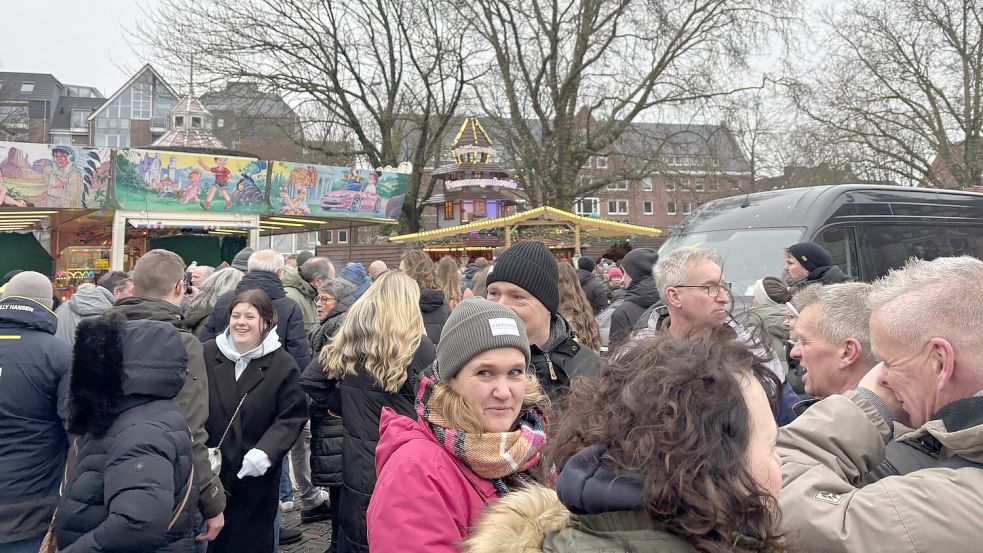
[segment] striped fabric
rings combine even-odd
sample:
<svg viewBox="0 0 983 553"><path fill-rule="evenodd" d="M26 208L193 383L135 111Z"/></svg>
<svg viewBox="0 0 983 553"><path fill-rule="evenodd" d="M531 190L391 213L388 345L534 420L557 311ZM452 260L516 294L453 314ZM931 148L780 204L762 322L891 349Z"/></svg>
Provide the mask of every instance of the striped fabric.
<svg viewBox="0 0 983 553"><path fill-rule="evenodd" d="M430 401L432 392L437 380L435 362L422 376L416 401L416 409L421 420L426 420L439 443L449 452L464 463L480 477L488 479L494 484L499 495L505 495L509 490L505 480L531 469L538 463L545 443L547 420L543 411L536 407L521 414L518 429L510 432L473 434L447 427L440 405L435 405Z"/></svg>

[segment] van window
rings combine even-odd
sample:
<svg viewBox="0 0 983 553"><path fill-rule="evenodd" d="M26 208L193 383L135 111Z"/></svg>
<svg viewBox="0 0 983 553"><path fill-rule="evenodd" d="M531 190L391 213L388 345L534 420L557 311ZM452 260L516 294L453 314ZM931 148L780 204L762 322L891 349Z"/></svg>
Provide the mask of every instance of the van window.
<svg viewBox="0 0 983 553"><path fill-rule="evenodd" d="M901 267L908 258L913 257L929 260L946 256L969 255L980 257L983 253L983 226L934 226L906 224L902 225L872 225L862 227L860 245L861 249L866 252L871 264L872 274L867 276L872 279L885 275L890 269Z"/></svg>
<svg viewBox="0 0 983 553"><path fill-rule="evenodd" d="M736 295L751 296L754 282L758 279L769 276L782 277L785 257L784 252L788 246L801 242L803 232L802 228L761 228L714 231L671 235L659 250L660 256L679 248L713 248L722 257L724 278L732 284L732 289Z"/></svg>
<svg viewBox="0 0 983 553"><path fill-rule="evenodd" d="M827 249L831 254L833 264L839 266L843 272L856 282L861 280L859 261L857 256L855 232L851 226L824 230L815 241Z"/></svg>

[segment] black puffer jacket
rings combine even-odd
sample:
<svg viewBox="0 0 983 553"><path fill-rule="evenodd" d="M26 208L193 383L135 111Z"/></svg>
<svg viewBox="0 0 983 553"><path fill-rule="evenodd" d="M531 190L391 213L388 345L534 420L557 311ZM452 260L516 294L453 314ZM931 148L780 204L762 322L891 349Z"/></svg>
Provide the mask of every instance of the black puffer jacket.
<svg viewBox="0 0 983 553"><path fill-rule="evenodd" d="M344 429L341 417L340 394L336 393L337 382L326 378L319 358L322 349L341 326L354 299L350 296L337 303L323 323L311 336L313 359L303 372L301 379L301 385L311 402L310 412L311 424L311 455L310 462L312 481L317 486L338 487L342 482L342 456Z"/></svg>
<svg viewBox="0 0 983 553"><path fill-rule="evenodd" d="M812 271L805 277L789 283L789 287L794 291L800 290L810 285L815 284L828 285L849 282L850 278L836 265L819 267Z"/></svg>
<svg viewBox="0 0 983 553"><path fill-rule="evenodd" d="M261 289L269 296L277 313L277 334L284 350L293 357L298 367L306 367L311 359L310 349L300 308L295 301L287 297L281 280L275 273L255 271L246 274L234 290L220 296L207 322L197 338L203 343L214 338L228 327L228 309L236 295L246 290Z"/></svg>
<svg viewBox="0 0 983 553"><path fill-rule="evenodd" d="M646 276L641 279L632 281L626 291L624 301L612 315L609 336L609 343L615 345L625 340L631 333L636 324L646 311L658 302L660 298L652 276Z"/></svg>
<svg viewBox="0 0 983 553"><path fill-rule="evenodd" d="M577 272L580 283L588 302L592 307L595 316L601 312L609 303L607 291L601 281L593 272L578 268Z"/></svg>
<svg viewBox="0 0 983 553"><path fill-rule="evenodd" d="M55 518L55 536L61 552L166 552L191 551L194 546L197 487L192 470L194 463L190 432L180 409L174 399L184 384L187 358L178 333L172 325L159 321L124 321L121 314L82 322L73 367L71 423L82 419L86 412L90 418L111 417L112 423L103 435L85 433L77 440L77 463L69 478ZM121 379L120 395L115 397L107 391L106 378ZM122 367L112 367L115 351L117 363L121 349Z"/></svg>
<svg viewBox="0 0 983 553"><path fill-rule="evenodd" d="M444 324L452 311L445 300L444 291L421 288L420 307L427 335L435 346L439 341Z"/></svg>
<svg viewBox="0 0 983 553"><path fill-rule="evenodd" d="M344 459L339 511L338 553L353 551L368 552L366 514L376 481L375 450L379 440L380 415L383 407L389 407L399 414L416 419L414 403L420 375L426 367L431 365L435 357L435 349L428 337L423 337L408 370L408 379L397 393L391 393L384 390L360 366L354 375L347 376L323 397L326 404L340 407L344 427L343 454Z"/></svg>

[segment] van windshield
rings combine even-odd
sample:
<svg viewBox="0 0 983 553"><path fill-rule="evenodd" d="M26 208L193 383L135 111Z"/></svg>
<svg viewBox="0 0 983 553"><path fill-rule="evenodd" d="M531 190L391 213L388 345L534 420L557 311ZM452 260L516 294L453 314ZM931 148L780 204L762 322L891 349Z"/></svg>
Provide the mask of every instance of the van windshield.
<svg viewBox="0 0 983 553"><path fill-rule="evenodd" d="M770 276L782 278L785 259L784 251L788 247L800 242L803 235L803 228L760 228L698 232L671 235L660 249L658 254L663 255L676 249L688 247L692 248L699 247L714 248L723 260L724 279L731 282L735 295L751 296L754 283L757 279Z"/></svg>

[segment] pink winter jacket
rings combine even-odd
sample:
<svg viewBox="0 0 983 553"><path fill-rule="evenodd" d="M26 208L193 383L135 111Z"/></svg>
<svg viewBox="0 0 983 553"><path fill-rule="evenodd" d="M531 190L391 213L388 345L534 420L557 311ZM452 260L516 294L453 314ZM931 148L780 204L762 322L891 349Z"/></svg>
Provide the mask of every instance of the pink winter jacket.
<svg viewBox="0 0 983 553"><path fill-rule="evenodd" d="M466 538L486 506L497 499L496 490L491 482L478 476L441 446L425 423L421 423L384 408L380 420L380 440L376 449L375 465L378 479L371 498L367 515L368 539L371 553L397 552L402 553L421 552L436 553L460 551L459 543Z"/></svg>

